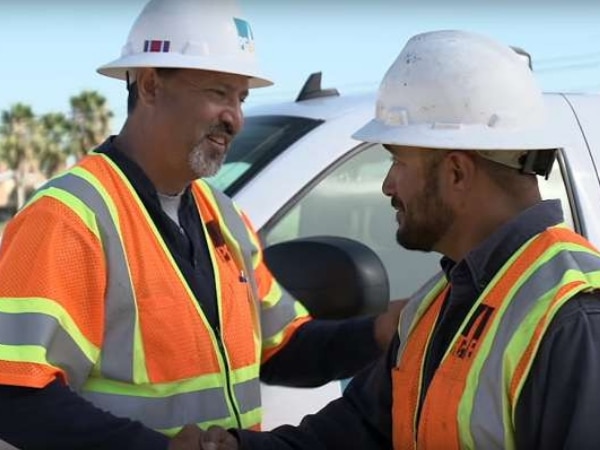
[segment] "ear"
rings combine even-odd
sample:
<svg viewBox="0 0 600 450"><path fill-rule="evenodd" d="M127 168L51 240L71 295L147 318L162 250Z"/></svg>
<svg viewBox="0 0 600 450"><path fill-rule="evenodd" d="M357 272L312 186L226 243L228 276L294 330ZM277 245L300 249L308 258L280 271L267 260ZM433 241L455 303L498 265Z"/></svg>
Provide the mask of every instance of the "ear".
<svg viewBox="0 0 600 450"><path fill-rule="evenodd" d="M159 86L161 81L155 69L151 68L142 68L136 70L136 78L139 101L146 105L151 105L155 104Z"/></svg>
<svg viewBox="0 0 600 450"><path fill-rule="evenodd" d="M466 151L450 151L445 158L445 173L446 191L459 192L466 192L472 189L475 183L476 165L472 155Z"/></svg>

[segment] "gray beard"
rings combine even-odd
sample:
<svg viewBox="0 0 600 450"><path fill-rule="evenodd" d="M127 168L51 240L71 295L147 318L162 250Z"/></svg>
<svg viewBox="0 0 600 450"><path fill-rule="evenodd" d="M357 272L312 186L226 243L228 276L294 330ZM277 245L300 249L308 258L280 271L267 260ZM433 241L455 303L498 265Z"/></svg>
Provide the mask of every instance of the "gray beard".
<svg viewBox="0 0 600 450"><path fill-rule="evenodd" d="M220 169L223 163L225 155L222 155L218 153L210 153L207 151L203 150L200 144L198 144L193 149L189 156L189 163L192 170L199 178L202 178L214 176Z"/></svg>

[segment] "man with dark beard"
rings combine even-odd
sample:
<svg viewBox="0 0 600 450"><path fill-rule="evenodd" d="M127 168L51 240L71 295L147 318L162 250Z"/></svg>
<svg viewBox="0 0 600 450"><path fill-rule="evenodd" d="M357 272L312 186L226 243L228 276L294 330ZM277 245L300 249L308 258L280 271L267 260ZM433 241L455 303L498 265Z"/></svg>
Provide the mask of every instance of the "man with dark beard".
<svg viewBox="0 0 600 450"><path fill-rule="evenodd" d="M232 140L243 126L242 104L250 89L270 85L257 68L252 30L234 3L228 0L151 0L134 24L120 58L98 69L104 75L126 80L129 93L127 121L118 135L112 137L63 174L49 181L5 228L0 255L0 438L23 449L199 449L200 428L216 423L228 427L259 429L261 422L260 382L308 387L351 376L382 353L396 329L397 311L371 318L342 321L317 321L276 282L264 263L258 239L247 219L229 198L200 179L217 173Z"/></svg>
<svg viewBox="0 0 600 450"><path fill-rule="evenodd" d="M383 144L393 158L382 188L396 212L398 243L406 248L442 253L441 271L411 297L400 318L398 333L387 356L352 380L341 399L334 401L318 413L305 418L298 427L284 426L267 433L212 428L204 435L205 449L241 450L425 449L434 450L483 449L600 449L600 310L600 252L586 240L565 225L559 199L542 201L536 176L548 176L560 143L548 125L543 97L529 68L510 48L481 35L459 31L439 31L413 36L385 75L380 87L375 118L353 135L359 140Z"/></svg>

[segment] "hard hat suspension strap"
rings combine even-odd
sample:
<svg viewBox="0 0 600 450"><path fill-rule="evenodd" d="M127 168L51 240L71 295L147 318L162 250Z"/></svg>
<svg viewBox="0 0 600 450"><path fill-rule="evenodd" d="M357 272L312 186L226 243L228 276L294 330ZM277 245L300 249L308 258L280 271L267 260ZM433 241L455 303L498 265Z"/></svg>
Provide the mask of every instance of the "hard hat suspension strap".
<svg viewBox="0 0 600 450"><path fill-rule="evenodd" d="M523 157L522 167L520 168L521 173L538 175L543 176L548 179L550 173L556 157L557 149L546 149L544 150L533 150L526 153Z"/></svg>

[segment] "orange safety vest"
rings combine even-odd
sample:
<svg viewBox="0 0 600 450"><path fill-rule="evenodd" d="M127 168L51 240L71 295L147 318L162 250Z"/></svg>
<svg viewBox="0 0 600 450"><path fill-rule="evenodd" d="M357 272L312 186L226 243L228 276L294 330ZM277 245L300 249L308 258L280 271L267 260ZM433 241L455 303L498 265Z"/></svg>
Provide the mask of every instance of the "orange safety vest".
<svg viewBox="0 0 600 450"><path fill-rule="evenodd" d="M520 393L547 327L560 307L579 292L600 288L600 254L588 241L561 225L544 231L521 247L496 275L472 307L453 339L430 383L423 404L419 405L425 355L444 300L449 287L444 276L439 274L427 283L411 300L403 311L399 326L401 344L392 374L393 398L392 412L394 449L444 450L461 449L515 449L514 424L516 407ZM420 405L422 409L417 424L417 414Z"/></svg>
<svg viewBox="0 0 600 450"><path fill-rule="evenodd" d="M186 423L258 429L261 419L259 364L278 351L300 325L309 319L306 310L277 284L263 262L257 237L230 199L200 180L192 184L192 193L205 226L204 231L214 271L219 317L219 329L212 329L165 243L135 191L119 168L104 154L91 154L75 167L44 185L6 228L0 252L0 384L43 387L59 376L77 392L100 408L138 421L172 436Z"/></svg>

